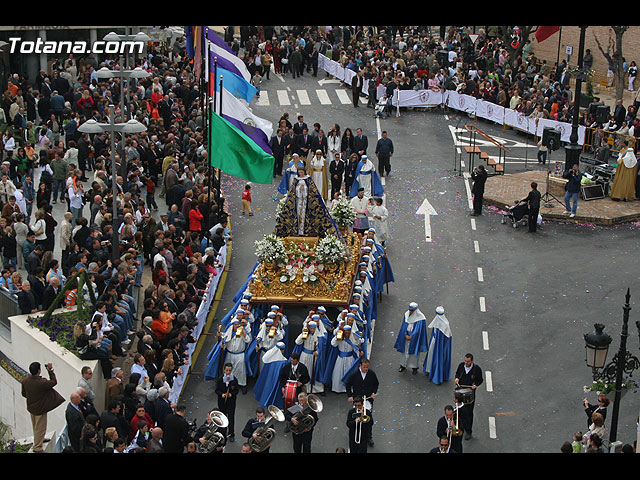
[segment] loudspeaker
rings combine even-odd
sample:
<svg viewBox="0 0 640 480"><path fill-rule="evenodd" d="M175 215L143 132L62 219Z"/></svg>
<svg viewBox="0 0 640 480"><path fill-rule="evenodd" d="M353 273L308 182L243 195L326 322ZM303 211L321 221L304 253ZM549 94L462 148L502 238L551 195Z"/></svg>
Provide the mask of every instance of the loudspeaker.
<svg viewBox="0 0 640 480"><path fill-rule="evenodd" d="M552 127L544 127L542 139L542 145L548 148L549 150L554 151L560 149L560 132Z"/></svg>
<svg viewBox="0 0 640 480"><path fill-rule="evenodd" d="M610 106L604 105L599 105L596 110L596 115L595 120L597 123L604 124L608 122L609 121L610 113Z"/></svg>
<svg viewBox="0 0 640 480"><path fill-rule="evenodd" d="M602 184L594 184L596 185L581 186L581 190L582 198L586 201L596 199L605 198L605 192L604 188Z"/></svg>

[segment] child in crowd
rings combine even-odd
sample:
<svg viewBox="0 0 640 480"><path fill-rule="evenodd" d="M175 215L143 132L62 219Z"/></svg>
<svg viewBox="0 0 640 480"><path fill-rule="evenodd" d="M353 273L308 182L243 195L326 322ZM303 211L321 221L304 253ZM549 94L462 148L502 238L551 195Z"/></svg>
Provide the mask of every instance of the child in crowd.
<svg viewBox="0 0 640 480"><path fill-rule="evenodd" d="M246 210L247 211L248 211L249 216L253 216L253 213L251 207L251 201L252 203L250 188L251 190L251 185L247 184L245 187L244 191L242 193L242 215L244 215Z"/></svg>

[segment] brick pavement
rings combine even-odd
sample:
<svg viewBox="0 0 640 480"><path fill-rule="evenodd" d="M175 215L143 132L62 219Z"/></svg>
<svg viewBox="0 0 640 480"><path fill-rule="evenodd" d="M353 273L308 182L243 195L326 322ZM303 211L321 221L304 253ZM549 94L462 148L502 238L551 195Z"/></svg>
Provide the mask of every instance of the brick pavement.
<svg viewBox="0 0 640 480"><path fill-rule="evenodd" d="M613 201L608 197L586 201L579 199L576 217L572 219L564 213L564 189L561 182L556 179L551 179L550 184L554 182L549 191L562 203L555 202L552 198L551 202L554 206L550 208L541 205L540 214L544 220L559 220L578 223L590 223L602 225L610 225L640 220L640 201L622 202ZM546 191L546 171L541 169L512 174L498 175L489 177L485 185L484 204L494 206L501 209L514 205L515 200L520 200L525 198L530 190L530 184L533 180L538 183L538 190L544 195Z"/></svg>

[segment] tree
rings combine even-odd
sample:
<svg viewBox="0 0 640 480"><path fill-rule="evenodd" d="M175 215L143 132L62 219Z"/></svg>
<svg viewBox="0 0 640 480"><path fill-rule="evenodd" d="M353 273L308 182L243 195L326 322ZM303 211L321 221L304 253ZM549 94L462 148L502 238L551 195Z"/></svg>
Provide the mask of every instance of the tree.
<svg viewBox="0 0 640 480"><path fill-rule="evenodd" d="M600 51L608 62L614 73L615 85L615 92L616 100L622 100L624 91L624 78L623 63L622 40L624 33L628 30L629 26L612 26L609 34L607 49L605 52L598 38L594 35L596 43ZM615 39L612 38L611 34L611 30L615 33Z"/></svg>
<svg viewBox="0 0 640 480"><path fill-rule="evenodd" d="M501 39L504 47L507 51L509 56L509 63L514 69L523 62L519 58L522 53L523 48L531 36L537 30L537 26L518 26L519 31L516 37L515 27L511 26L498 26L499 32L499 36Z"/></svg>

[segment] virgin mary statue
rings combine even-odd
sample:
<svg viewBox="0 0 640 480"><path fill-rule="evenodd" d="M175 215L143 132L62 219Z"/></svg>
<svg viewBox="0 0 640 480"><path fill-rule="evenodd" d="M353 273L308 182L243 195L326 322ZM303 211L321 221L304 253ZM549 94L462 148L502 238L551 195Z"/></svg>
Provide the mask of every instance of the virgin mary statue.
<svg viewBox="0 0 640 480"><path fill-rule="evenodd" d="M293 177L287 193L285 202L276 220L275 234L279 237L298 236L325 237L329 232L342 239L341 233L330 215L319 191L313 180L307 173L305 168L299 166L296 176Z"/></svg>

